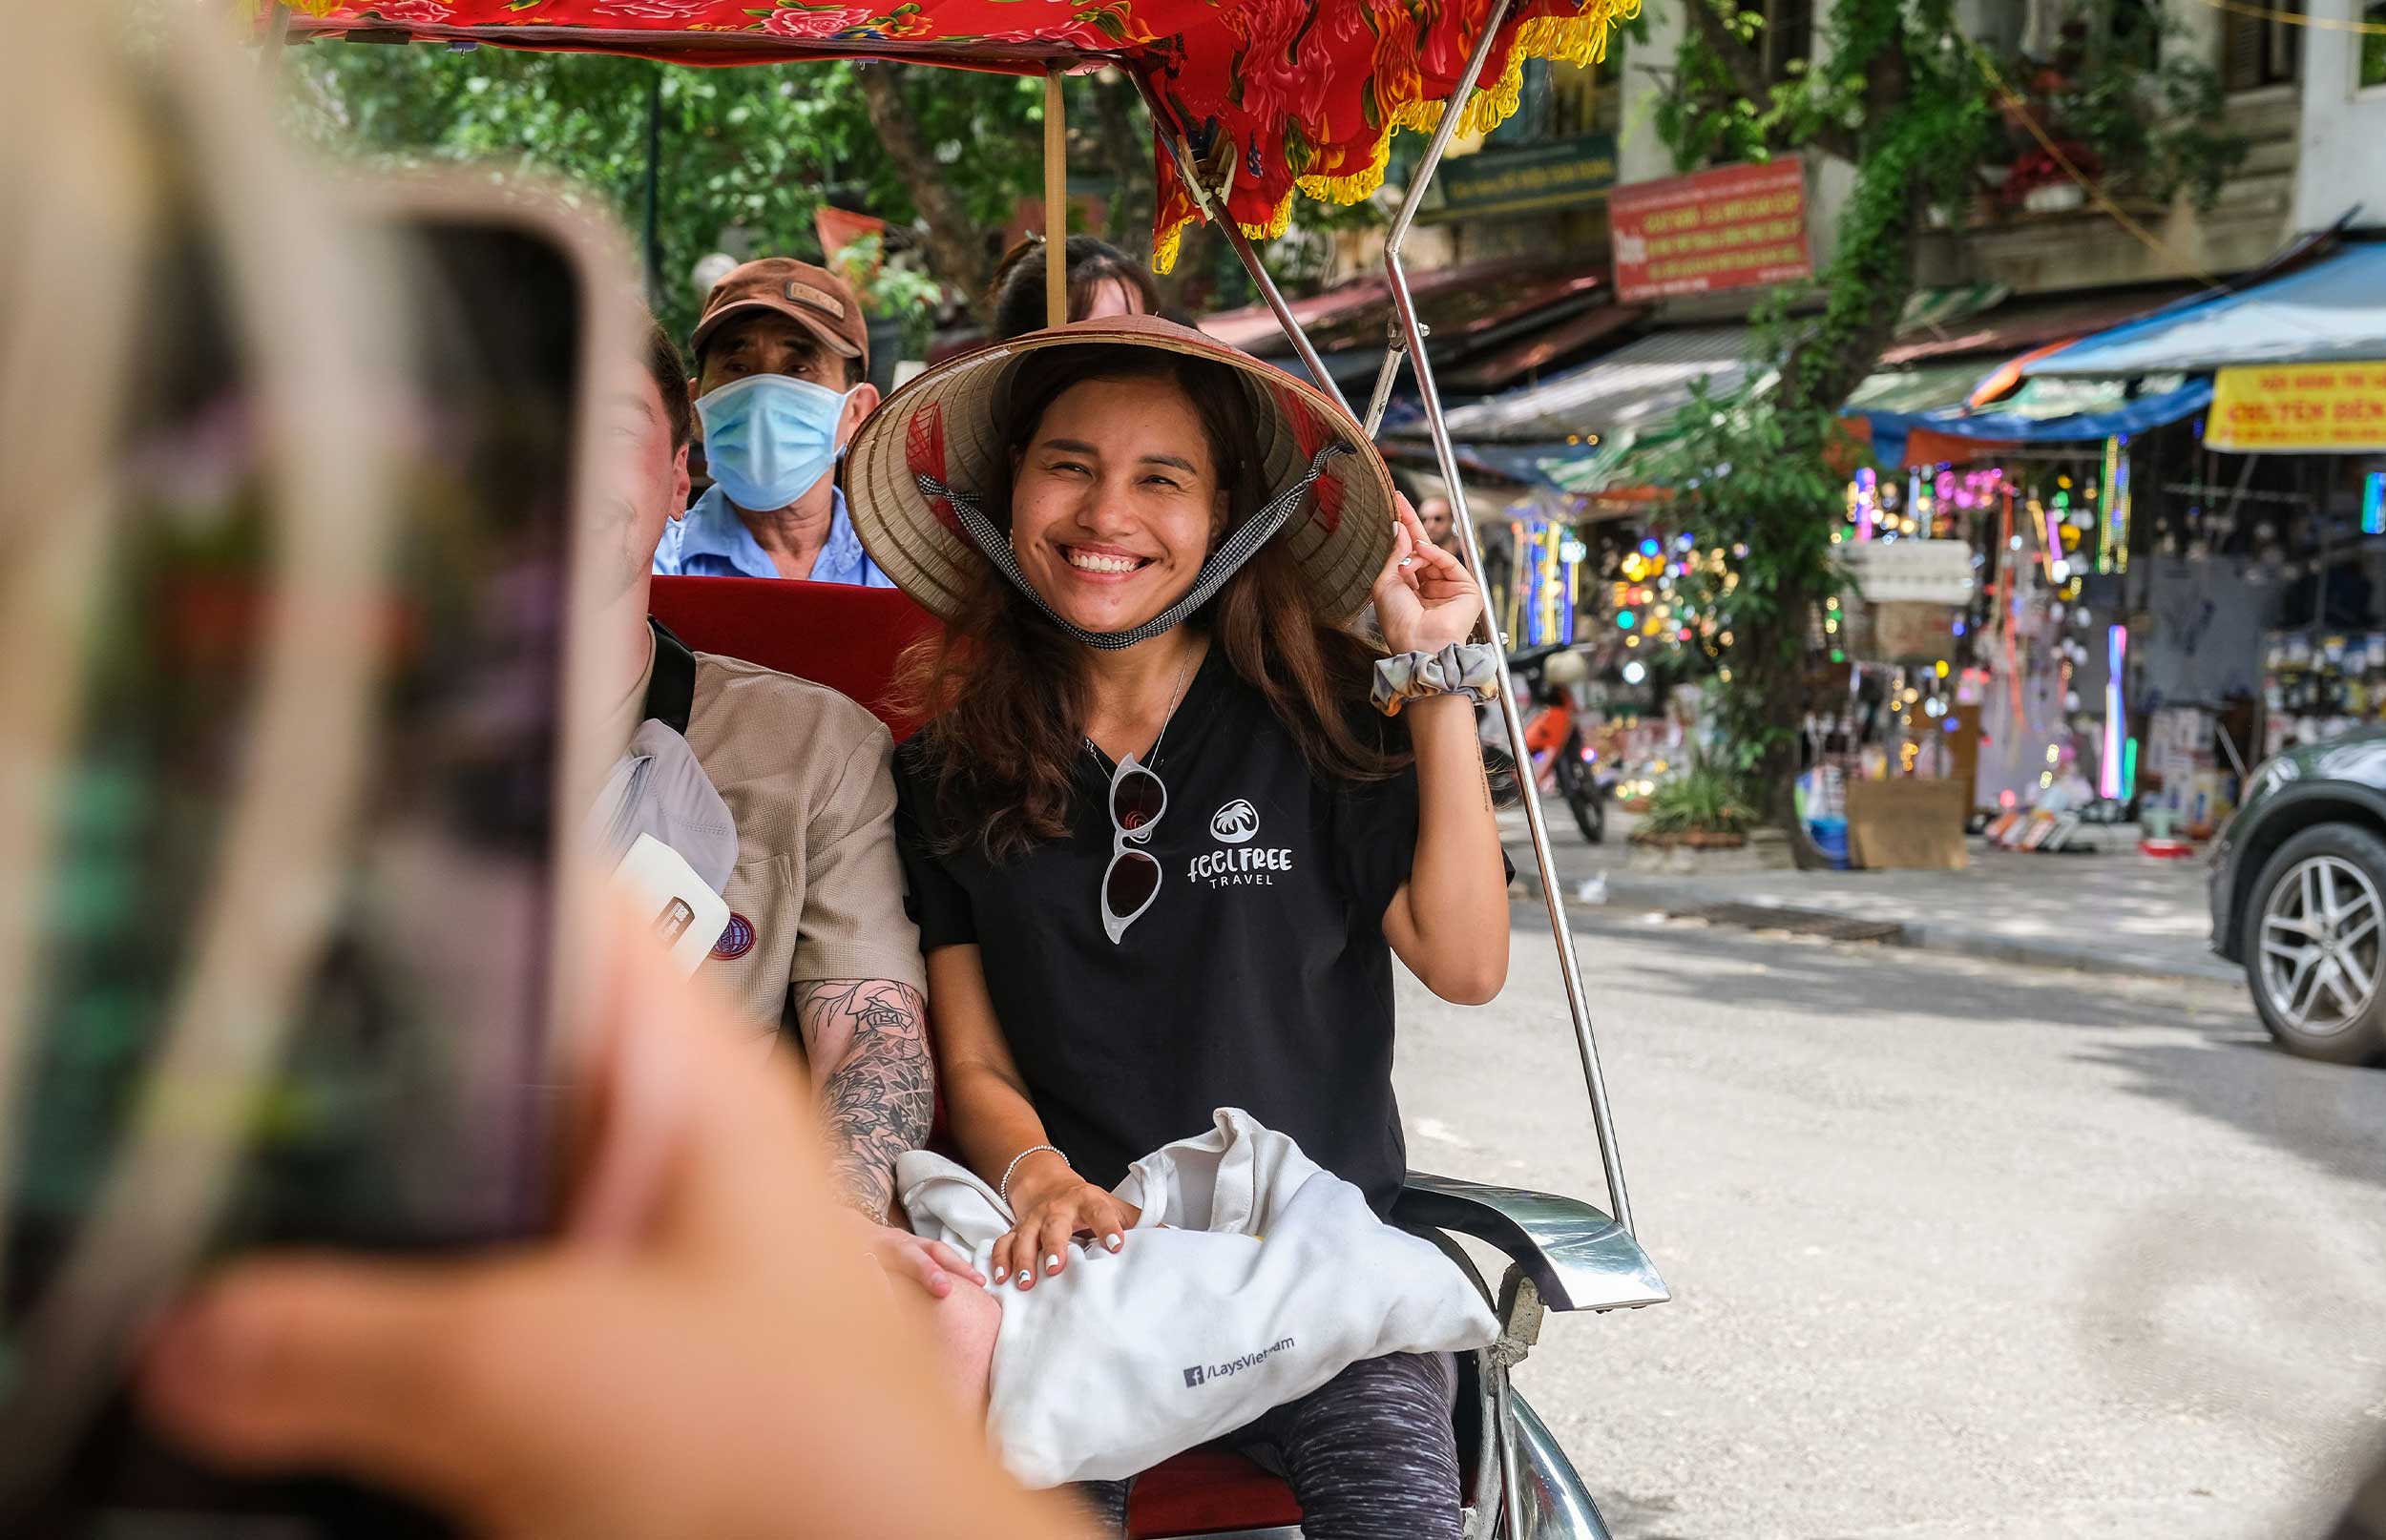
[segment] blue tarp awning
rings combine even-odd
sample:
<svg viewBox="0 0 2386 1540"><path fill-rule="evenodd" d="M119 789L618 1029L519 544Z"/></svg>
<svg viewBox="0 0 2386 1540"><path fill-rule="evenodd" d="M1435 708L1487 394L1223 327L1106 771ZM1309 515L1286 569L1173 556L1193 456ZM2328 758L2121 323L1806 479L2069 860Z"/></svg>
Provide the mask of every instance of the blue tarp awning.
<svg viewBox="0 0 2386 1540"><path fill-rule="evenodd" d="M1871 424L1873 454L1886 465L1903 466L1909 435L1917 428L1985 443L2024 444L2091 441L2139 433L2175 422L2208 408L2213 392L2209 378L2198 378L2166 390L2137 396L2108 409L2038 417L2016 412L1967 412L1959 410L1915 413L1870 411L1852 413Z"/></svg>
<svg viewBox="0 0 2386 1540"><path fill-rule="evenodd" d="M2231 293L2180 304L2096 334L2022 365L2024 375L2129 377L2157 373L2206 373L2228 366L2386 360L2386 244L2352 245L2288 275Z"/></svg>

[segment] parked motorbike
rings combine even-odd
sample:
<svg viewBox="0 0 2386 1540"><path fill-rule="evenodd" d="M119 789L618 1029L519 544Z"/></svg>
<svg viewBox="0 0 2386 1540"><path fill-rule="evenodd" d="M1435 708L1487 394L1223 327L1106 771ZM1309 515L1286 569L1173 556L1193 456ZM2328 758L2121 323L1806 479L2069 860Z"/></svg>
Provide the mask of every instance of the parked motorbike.
<svg viewBox="0 0 2386 1540"><path fill-rule="evenodd" d="M1572 688L1587 676L1587 666L1580 654L1562 644L1518 650L1510 654L1511 666L1525 686L1517 693L1536 703L1527 720L1527 741L1535 753L1537 785L1563 799L1584 841L1597 844L1604 840L1606 801L1613 784L1612 767L1601 767L1583 735ZM1515 766L1504 765L1514 786ZM1496 789L1501 765L1494 767Z"/></svg>

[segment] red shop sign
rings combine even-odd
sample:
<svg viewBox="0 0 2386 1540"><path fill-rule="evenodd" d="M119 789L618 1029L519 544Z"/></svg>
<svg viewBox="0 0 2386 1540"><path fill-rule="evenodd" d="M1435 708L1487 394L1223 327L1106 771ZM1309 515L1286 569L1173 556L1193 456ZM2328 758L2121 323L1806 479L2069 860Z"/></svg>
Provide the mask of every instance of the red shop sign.
<svg viewBox="0 0 2386 1540"><path fill-rule="evenodd" d="M1627 302L1770 284L1811 278L1813 269L1808 236L1804 167L1799 160L1788 158L1765 163L1726 166L1684 177L1617 187L1609 197L1618 299Z"/></svg>

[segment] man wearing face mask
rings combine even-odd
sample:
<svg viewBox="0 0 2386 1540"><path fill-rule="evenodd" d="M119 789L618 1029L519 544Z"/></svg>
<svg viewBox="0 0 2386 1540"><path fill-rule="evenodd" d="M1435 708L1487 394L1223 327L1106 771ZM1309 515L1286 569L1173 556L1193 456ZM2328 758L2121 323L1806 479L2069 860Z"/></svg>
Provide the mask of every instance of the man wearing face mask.
<svg viewBox="0 0 2386 1540"><path fill-rule="evenodd" d="M850 286L826 269L783 258L765 258L738 266L714 285L692 340L707 468L715 485L667 530L653 561L657 574L774 577L884 587L893 586L864 552L832 471L849 438L879 404L878 390L868 383L868 324Z"/></svg>

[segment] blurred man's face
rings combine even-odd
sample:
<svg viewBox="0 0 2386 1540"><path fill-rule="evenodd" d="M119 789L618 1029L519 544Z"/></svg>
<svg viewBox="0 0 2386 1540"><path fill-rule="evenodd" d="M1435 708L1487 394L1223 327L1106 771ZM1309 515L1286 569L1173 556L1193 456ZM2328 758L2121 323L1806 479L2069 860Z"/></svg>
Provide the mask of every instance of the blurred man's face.
<svg viewBox="0 0 2386 1540"><path fill-rule="evenodd" d="M1428 536L1437 545L1449 539L1453 527L1453 510L1450 503L1445 497L1432 496L1426 498L1418 510L1418 517Z"/></svg>
<svg viewBox="0 0 2386 1540"><path fill-rule="evenodd" d="M608 596L617 596L651 570L654 554L670 516L686 507L689 490L688 451L684 446L674 447L670 421L656 381L634 360L623 360L601 403L596 455L597 515L602 522L597 537L609 573L617 573L618 584Z"/></svg>

